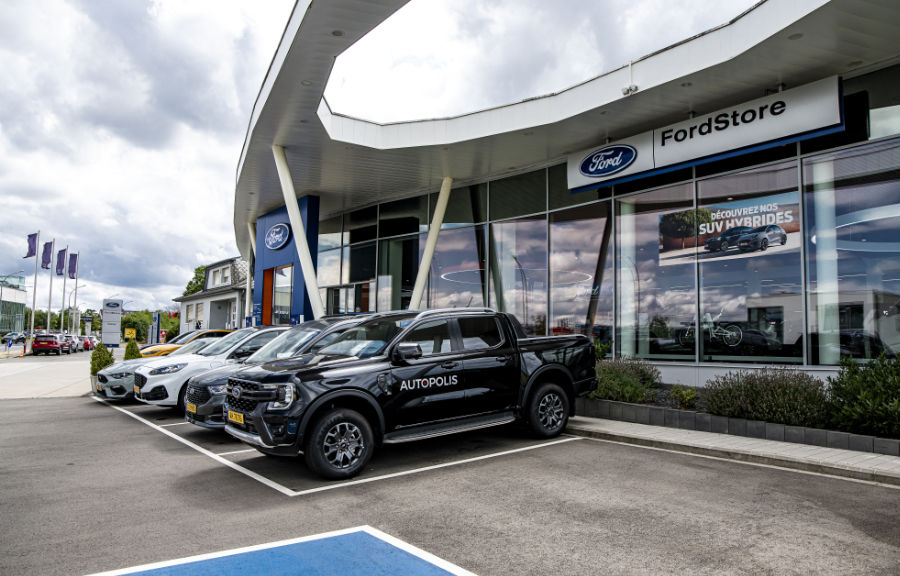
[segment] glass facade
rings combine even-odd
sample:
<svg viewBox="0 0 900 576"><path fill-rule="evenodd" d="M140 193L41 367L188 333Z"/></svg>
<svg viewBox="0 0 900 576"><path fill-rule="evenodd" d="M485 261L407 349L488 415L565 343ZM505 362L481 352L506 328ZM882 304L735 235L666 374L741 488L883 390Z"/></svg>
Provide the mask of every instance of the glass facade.
<svg viewBox="0 0 900 576"><path fill-rule="evenodd" d="M894 68L863 94L864 81L845 83L846 133L787 144L579 193L568 191L564 164L452 190L429 272L422 308L490 306L516 315L529 336L582 333L612 344L616 354L680 364L780 364L836 366L842 357L871 358L900 351L900 144ZM408 308L438 194L430 194L369 207L320 221L318 280L329 313ZM866 104L862 120L857 107Z"/></svg>

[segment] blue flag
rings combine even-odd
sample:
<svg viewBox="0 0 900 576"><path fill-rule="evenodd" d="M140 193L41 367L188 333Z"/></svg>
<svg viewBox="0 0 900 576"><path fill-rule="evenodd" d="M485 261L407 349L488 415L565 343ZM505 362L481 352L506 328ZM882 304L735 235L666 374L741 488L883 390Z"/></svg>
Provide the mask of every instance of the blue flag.
<svg viewBox="0 0 900 576"><path fill-rule="evenodd" d="M67 249L63 249L58 252L57 262L56 267L56 274L59 276L64 275L65 271L66 259L66 255Z"/></svg>
<svg viewBox="0 0 900 576"><path fill-rule="evenodd" d="M53 241L47 242L43 246L41 267L44 269L49 269L52 261Z"/></svg>
<svg viewBox="0 0 900 576"><path fill-rule="evenodd" d="M77 254L70 254L69 256L68 275L70 279L75 279L77 275L78 265L78 259L79 255Z"/></svg>
<svg viewBox="0 0 900 576"><path fill-rule="evenodd" d="M37 243L38 233L28 234L28 252L24 258L29 258L36 255L37 249Z"/></svg>

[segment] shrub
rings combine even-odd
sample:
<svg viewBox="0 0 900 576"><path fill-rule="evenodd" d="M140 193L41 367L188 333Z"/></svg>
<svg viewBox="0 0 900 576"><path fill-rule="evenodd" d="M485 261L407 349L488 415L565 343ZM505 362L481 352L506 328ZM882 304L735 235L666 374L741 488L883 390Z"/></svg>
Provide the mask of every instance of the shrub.
<svg viewBox="0 0 900 576"><path fill-rule="evenodd" d="M891 437L900 437L900 359L888 359L883 353L879 358L864 366L848 358L842 359L840 371L837 377L828 379L830 386L830 418L832 425L842 430L859 433Z"/></svg>
<svg viewBox="0 0 900 576"><path fill-rule="evenodd" d="M598 384L596 389L590 393L590 397L598 399L606 399L625 402L638 403L652 402L655 396L656 389L660 378L658 370L651 365L641 360L632 358L615 358L598 362L597 367Z"/></svg>
<svg viewBox="0 0 900 576"><path fill-rule="evenodd" d="M101 370L114 363L114 359L113 355L106 346L99 345L92 351L91 358L91 375L96 375Z"/></svg>
<svg viewBox="0 0 900 576"><path fill-rule="evenodd" d="M134 339L130 339L127 344L124 356L124 360L128 360L140 358L142 357L139 347Z"/></svg>
<svg viewBox="0 0 900 576"><path fill-rule="evenodd" d="M675 385L670 391L670 397L672 398L675 408L680 409L692 409L696 407L697 399L697 392L695 388L689 387L683 387L679 385Z"/></svg>
<svg viewBox="0 0 900 576"><path fill-rule="evenodd" d="M766 368L758 371L740 371L718 376L708 381L704 394L706 410L711 414L729 417L750 419L796 426L823 427L828 419L828 403L824 385L819 379L802 372L784 369Z"/></svg>

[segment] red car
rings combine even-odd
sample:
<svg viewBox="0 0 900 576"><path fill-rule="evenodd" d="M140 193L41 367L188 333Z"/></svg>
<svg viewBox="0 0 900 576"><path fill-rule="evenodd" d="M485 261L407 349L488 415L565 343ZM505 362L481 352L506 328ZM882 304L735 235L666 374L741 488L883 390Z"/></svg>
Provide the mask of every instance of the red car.
<svg viewBox="0 0 900 576"><path fill-rule="evenodd" d="M81 336L78 338L80 338L83 344L83 348L85 351L92 350L93 348L93 343L89 336Z"/></svg>
<svg viewBox="0 0 900 576"><path fill-rule="evenodd" d="M53 353L60 356L64 351L67 353L71 353L68 342L63 338L57 335L51 334L42 334L35 337L32 347L32 351L33 355L44 354L49 354Z"/></svg>

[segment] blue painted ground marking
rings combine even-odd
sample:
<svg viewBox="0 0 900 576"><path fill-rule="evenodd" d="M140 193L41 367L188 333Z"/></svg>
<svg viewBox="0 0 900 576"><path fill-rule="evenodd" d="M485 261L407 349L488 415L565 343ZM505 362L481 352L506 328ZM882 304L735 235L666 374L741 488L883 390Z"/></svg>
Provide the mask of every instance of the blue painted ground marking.
<svg viewBox="0 0 900 576"><path fill-rule="evenodd" d="M384 576L400 574L414 576L475 576L467 571L372 528L366 526L327 534L166 562L99 574L94 576L134 575L151 576L243 576L261 574L268 576Z"/></svg>

